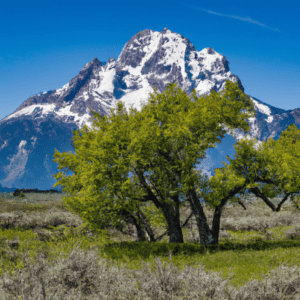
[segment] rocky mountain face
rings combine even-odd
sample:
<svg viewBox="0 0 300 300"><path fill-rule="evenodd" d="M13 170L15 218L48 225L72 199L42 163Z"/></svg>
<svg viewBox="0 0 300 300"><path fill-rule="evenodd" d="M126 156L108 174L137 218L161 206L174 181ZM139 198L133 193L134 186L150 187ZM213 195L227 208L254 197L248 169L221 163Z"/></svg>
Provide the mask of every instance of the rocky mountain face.
<svg viewBox="0 0 300 300"><path fill-rule="evenodd" d="M72 131L82 128L84 124L90 127L92 123L90 108L102 115L108 115L111 108L115 108L118 101L123 101L128 109L132 106L140 109L141 103L147 100L149 92L153 92L153 86L157 87L159 92L163 92L168 83L176 82L179 86L189 94L194 88L198 95L209 94L212 89L218 92L223 90L227 79L238 83L240 88L244 91L244 87L238 77L230 72L229 63L224 56L208 47L198 52L190 41L186 38L165 28L162 32L158 32L147 29L136 34L125 44L117 60L110 58L104 65L96 58L85 65L78 75L60 89L38 94L27 99L10 115L0 121L0 183L3 187L12 188L28 188L51 189L55 182L53 174L57 173L57 164L52 161L55 148L61 152L75 151L72 145ZM249 120L251 128L249 133L251 137L255 137L261 140L266 140L270 137L277 139L281 132L290 124L300 125L300 109L286 111L271 106L251 96L257 115ZM215 149L210 149L205 160L202 164L202 168L209 174L216 167L221 167L228 153L231 157L234 153L233 143L237 140L232 136L228 134L219 146ZM237 139L242 138L245 134L237 131Z"/></svg>

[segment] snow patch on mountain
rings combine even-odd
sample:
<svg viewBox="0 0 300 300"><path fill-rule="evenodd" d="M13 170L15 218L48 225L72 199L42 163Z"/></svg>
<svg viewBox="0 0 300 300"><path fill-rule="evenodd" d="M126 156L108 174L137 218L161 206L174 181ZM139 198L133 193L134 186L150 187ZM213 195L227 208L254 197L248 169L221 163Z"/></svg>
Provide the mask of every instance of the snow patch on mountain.
<svg viewBox="0 0 300 300"><path fill-rule="evenodd" d="M60 95L68 89L70 85L69 81L68 83L64 85L61 89L57 89L55 92L55 95Z"/></svg>
<svg viewBox="0 0 300 300"><path fill-rule="evenodd" d="M0 151L5 147L8 145L8 140L4 140L3 144L0 146Z"/></svg>
<svg viewBox="0 0 300 300"><path fill-rule="evenodd" d="M38 113L35 117L35 119L41 118L41 119L45 117L50 113L55 111L56 114L57 116L62 117L71 117L72 121L75 122L81 127L85 124L90 127L92 122L88 120L90 117L89 113L87 113L82 116L77 116L79 115L70 111L71 107L70 106L66 106L56 111L55 110L56 106L53 104L50 105L46 104L44 105L34 105L30 106L18 111L13 114L10 115L4 119L2 120L4 121L26 115L31 116L34 112L39 111L39 115Z"/></svg>
<svg viewBox="0 0 300 300"><path fill-rule="evenodd" d="M271 123L272 122L274 118L271 114L271 112L270 107L269 107L266 105L262 104L255 100L251 97L250 97L255 106L258 110L260 112L268 116L269 117L265 120L269 123Z"/></svg>
<svg viewBox="0 0 300 300"><path fill-rule="evenodd" d="M107 92L112 94L114 89L113 80L115 76L116 71L115 68L113 68L105 70L106 72L100 75L101 81L101 82L100 86L99 86L93 90L93 94L94 93L96 97L100 94Z"/></svg>
<svg viewBox="0 0 300 300"><path fill-rule="evenodd" d="M7 175L6 174L6 179L1 182L1 184L3 184L7 183L12 180L13 180L17 177L19 177L23 176L25 172L25 168L28 158L29 151L25 149L26 144L27 146L27 141L25 140L21 140L18 146L17 153L8 159L10 161L9 165L4 167L3 170Z"/></svg>

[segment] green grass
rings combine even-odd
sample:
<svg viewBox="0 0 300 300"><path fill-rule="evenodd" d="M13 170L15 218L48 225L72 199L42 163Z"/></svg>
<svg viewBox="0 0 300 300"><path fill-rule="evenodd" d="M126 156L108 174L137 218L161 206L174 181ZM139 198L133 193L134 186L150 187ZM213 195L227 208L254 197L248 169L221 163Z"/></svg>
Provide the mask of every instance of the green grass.
<svg viewBox="0 0 300 300"><path fill-rule="evenodd" d="M292 205L284 204L282 212L272 212L263 202L254 202L261 207L248 205L246 212L239 206L226 208L222 214L220 241L218 247L203 247L192 238L198 237L194 220L184 231L184 244L169 244L167 235L159 242L134 242L134 236L124 235L115 229L104 231L101 235L97 235L79 218L66 210L61 201L61 195L57 194L48 195L32 194L26 194L27 204L23 200L8 196L0 202L0 224L2 228L0 232L0 280L7 270L11 276L19 269L30 268L43 254L50 267L54 268L68 260L78 244L78 250L97 253L97 258L105 260L111 271L115 266L131 274L142 269L144 274L147 262L152 273L158 274L155 280L162 286L176 281L180 272L190 272L187 278L194 277L190 271L184 271L189 266L196 269L204 268L210 279L218 277L216 273L221 277L222 281L228 279L227 284L238 290L255 280L265 285L266 276L274 271L273 281L279 282L283 272L281 266L300 268L300 254L299 249L300 243L298 227L300 213L292 213ZM131 283L126 285L133 297L132 288L140 290L140 286L148 281L147 275L132 275ZM176 267L179 272L176 276L165 267L160 267L160 261ZM151 295L149 299L166 299L162 291L160 295L154 293L154 289L146 295ZM155 236L162 234L165 229L158 226L154 228ZM205 212L210 225L213 212L205 208ZM181 218L183 222L189 214L189 210L183 208ZM24 258L27 254L32 261L27 266ZM167 293L174 296L169 299L180 299L171 290ZM291 275L287 275L282 281L287 285ZM164 274L163 281L159 276L160 268ZM70 263L70 268L78 262L73 259ZM17 247L9 244L17 240ZM180 284L173 283L173 291ZM115 282L114 289L122 288ZM170 261L168 254L171 248L172 256ZM294 298L284 299L300 299L300 294ZM73 290L79 289L77 282ZM300 284L300 278L294 285ZM169 274L173 274L170 278L166 279ZM181 290L188 290L185 286ZM255 297L259 300L258 293ZM90 277L96 280L94 275ZM69 287L69 293L73 288Z"/></svg>

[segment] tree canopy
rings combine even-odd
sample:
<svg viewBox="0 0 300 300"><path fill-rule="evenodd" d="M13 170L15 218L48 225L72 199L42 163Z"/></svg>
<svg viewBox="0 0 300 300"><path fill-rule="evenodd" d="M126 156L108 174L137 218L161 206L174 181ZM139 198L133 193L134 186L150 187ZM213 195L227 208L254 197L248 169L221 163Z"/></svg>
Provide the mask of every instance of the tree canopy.
<svg viewBox="0 0 300 300"><path fill-rule="evenodd" d="M283 203L287 200L289 196L300 193L300 155L299 151L300 147L300 131L295 124L291 124L286 130L282 132L277 142L272 137L265 142L259 142L254 139L244 139L235 143L236 153L234 160L227 157L231 164L225 164L224 168L217 169L214 176L210 178L210 185L213 191L207 196L213 198L220 198L227 194L233 189L238 186L243 186L242 192L252 193L263 200L273 211L279 211ZM270 199L281 196L282 199L276 208Z"/></svg>
<svg viewBox="0 0 300 300"><path fill-rule="evenodd" d="M207 234L209 229L199 201L199 195L196 190L203 177L195 168L196 164L205 157L206 149L216 146L224 136L228 129L241 129L247 131L249 127L247 119L255 114L253 105L248 96L239 89L237 83L233 83L227 80L224 91L217 93L212 90L210 95L198 97L194 89L190 97L175 84L169 84L164 93L159 94L156 88L140 111L132 108L127 111L123 102L118 102L117 110L112 110L110 117L101 115L92 111L95 119L91 130L86 125L80 130L74 132L73 142L75 153L60 153L56 150L54 156L60 170L64 168L65 174L61 171L53 176L58 180L54 186L63 185L63 190L73 196L63 199L69 208L80 215L83 219L95 227L104 226L109 222L115 225L121 225L123 221L121 212L125 211L130 214L138 213L145 202L151 202L162 212L167 224L171 242L183 242L179 216L179 209L183 199L191 203L193 212L196 217L201 239ZM66 176L67 170L74 171L73 175ZM214 199L208 199L212 205L216 204Z"/></svg>

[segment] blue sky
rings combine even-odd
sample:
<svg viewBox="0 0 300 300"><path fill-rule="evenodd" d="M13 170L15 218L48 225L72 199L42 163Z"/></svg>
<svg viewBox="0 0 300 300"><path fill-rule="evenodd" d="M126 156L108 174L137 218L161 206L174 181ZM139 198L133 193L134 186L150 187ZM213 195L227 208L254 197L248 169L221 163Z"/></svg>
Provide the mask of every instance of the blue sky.
<svg viewBox="0 0 300 300"><path fill-rule="evenodd" d="M162 31L165 27L188 38L198 51L209 46L227 58L231 72L240 78L245 88L246 93L276 107L290 109L300 107L300 23L299 19L300 1L256 1L196 1L192 0L180 1L92 1L88 0L82 1L32 1L0 1L0 119L10 114L29 97L40 92L60 88L78 74L85 64L96 57L101 61L105 61L112 57L117 59L125 43L138 32L145 29Z"/></svg>

